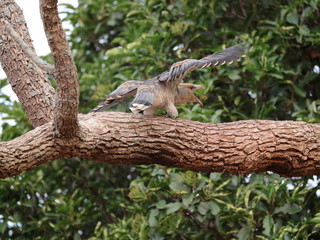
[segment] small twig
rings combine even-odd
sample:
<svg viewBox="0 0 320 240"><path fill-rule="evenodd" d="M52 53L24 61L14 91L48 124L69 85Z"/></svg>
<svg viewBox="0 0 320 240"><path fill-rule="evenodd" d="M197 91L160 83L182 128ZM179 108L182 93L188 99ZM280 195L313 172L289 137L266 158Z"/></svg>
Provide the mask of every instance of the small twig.
<svg viewBox="0 0 320 240"><path fill-rule="evenodd" d="M246 19L245 17L238 14L236 12L234 8L231 8L231 15L238 18L243 20Z"/></svg>
<svg viewBox="0 0 320 240"><path fill-rule="evenodd" d="M244 5L245 4L243 0L239 0L239 5L242 11L244 19L247 18L247 14L245 10Z"/></svg>
<svg viewBox="0 0 320 240"><path fill-rule="evenodd" d="M5 27L5 28L7 32L8 32L21 48L23 51L31 61L33 61L39 68L48 73L54 75L55 71L55 67L52 65L47 63L37 56L35 53L24 41L14 29L7 21Z"/></svg>

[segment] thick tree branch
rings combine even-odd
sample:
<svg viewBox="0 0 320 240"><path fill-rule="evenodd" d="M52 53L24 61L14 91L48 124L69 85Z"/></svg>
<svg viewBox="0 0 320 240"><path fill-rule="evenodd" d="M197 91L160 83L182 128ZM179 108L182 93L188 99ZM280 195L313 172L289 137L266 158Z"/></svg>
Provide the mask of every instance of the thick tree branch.
<svg viewBox="0 0 320 240"><path fill-rule="evenodd" d="M39 68L48 73L54 75L54 70L55 70L53 65L47 63L37 56L33 50L25 43L19 35L8 22L5 25L5 28L8 32L14 39L19 45L24 52Z"/></svg>
<svg viewBox="0 0 320 240"><path fill-rule="evenodd" d="M40 11L49 45L55 62L57 89L56 101L54 113L54 125L56 134L62 138L72 138L76 136L79 129L77 119L79 100L79 90L77 73L76 68L66 37L65 33L62 27L62 24L58 15L57 0L40 0Z"/></svg>
<svg viewBox="0 0 320 240"><path fill-rule="evenodd" d="M234 174L246 174L267 171L272 171L285 176L302 176L320 174L320 125L302 122L286 121L271 121L253 120L219 124L201 123L183 119L174 120L162 117L137 117L131 114L110 112L79 115L80 130L75 138L67 140L56 139L51 122L33 130L22 136L9 142L0 142L0 178L18 175L22 172L32 169L43 163L59 158L79 157L111 164L160 164L166 166L178 167L195 171L216 172L228 172Z"/></svg>
<svg viewBox="0 0 320 240"><path fill-rule="evenodd" d="M53 109L55 92L45 74L45 73L34 64L25 53L16 41L9 36L5 28L8 22L15 31L27 45L30 50L35 54L35 51L27 29L26 23L21 10L13 0L2 0L0 3L0 62L8 78L8 80L26 112L29 117L30 121L34 127L39 126L52 120L53 118Z"/></svg>

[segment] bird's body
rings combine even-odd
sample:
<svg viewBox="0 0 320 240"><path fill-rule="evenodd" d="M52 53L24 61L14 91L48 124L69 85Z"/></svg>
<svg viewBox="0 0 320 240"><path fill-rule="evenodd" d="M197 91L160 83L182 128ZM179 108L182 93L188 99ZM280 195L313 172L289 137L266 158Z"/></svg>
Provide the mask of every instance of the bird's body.
<svg viewBox="0 0 320 240"><path fill-rule="evenodd" d="M161 83L154 83L156 84L141 86L137 92L136 97L129 107L133 113L142 113L145 115L154 115L155 111L159 109L165 109L169 117L175 118L178 116L178 112L175 106L178 105L189 102L197 102L202 105L201 101L194 95L194 91L204 87L200 85L189 84L185 83L181 83L178 87L170 88L168 89L165 84Z"/></svg>
<svg viewBox="0 0 320 240"><path fill-rule="evenodd" d="M168 116L174 118L178 117L178 112L175 106L181 104L188 102L196 102L201 103L199 99L194 95L194 91L203 87L199 85L189 84L182 83L184 77L191 71L196 69L225 64L225 63L230 64L234 61L238 60L244 55L244 51L246 48L246 42L229 48L198 60L194 59L186 59L172 64L169 70L164 72L157 76L143 81L129 81L122 84L110 94L109 94L104 102L92 110L92 112L98 112L109 108L118 102L122 101L131 96L136 96L129 106L130 110L135 114L154 115L155 111L159 109L166 109Z"/></svg>

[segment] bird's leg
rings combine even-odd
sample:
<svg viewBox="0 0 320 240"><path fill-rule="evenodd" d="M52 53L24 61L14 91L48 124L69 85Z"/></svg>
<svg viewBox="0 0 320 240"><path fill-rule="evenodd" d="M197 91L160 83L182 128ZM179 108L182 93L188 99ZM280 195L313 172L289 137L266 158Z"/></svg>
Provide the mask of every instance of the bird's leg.
<svg viewBox="0 0 320 240"><path fill-rule="evenodd" d="M168 117L173 118L174 118L174 119L178 117L178 111L173 103L169 103L166 107L167 115Z"/></svg>

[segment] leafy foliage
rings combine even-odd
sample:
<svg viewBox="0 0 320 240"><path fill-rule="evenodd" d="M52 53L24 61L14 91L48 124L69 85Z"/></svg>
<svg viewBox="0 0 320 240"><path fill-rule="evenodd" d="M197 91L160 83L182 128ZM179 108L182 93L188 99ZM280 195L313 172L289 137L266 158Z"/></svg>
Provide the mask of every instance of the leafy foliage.
<svg viewBox="0 0 320 240"><path fill-rule="evenodd" d="M309 122L319 122L320 89L319 82L320 33L319 0L293 1L200 1L184 0L172 1L150 0L119 1L99 0L80 0L77 9L69 5L66 18L74 27L70 36L70 41L79 72L81 96L81 111L86 113L122 82L129 80L144 80L165 71L172 63L187 58L200 58L217 51L243 41L251 41L252 45L247 57L235 64L192 72L186 80L205 85L205 90L199 91L200 98L206 105L188 104L180 107L179 117L215 123L248 119L301 120ZM217 173L197 173L158 166L141 167L111 166L78 159L65 159L48 163L18 177L0 180L0 239L186 239L319 239L320 218L319 213L318 180L310 178L285 179L270 173L239 176ZM10 140L31 128L18 104L5 103L0 109L17 122L16 126L5 125L1 140ZM124 103L110 110L126 111L128 106ZM0 99L9 100L1 94Z"/></svg>

